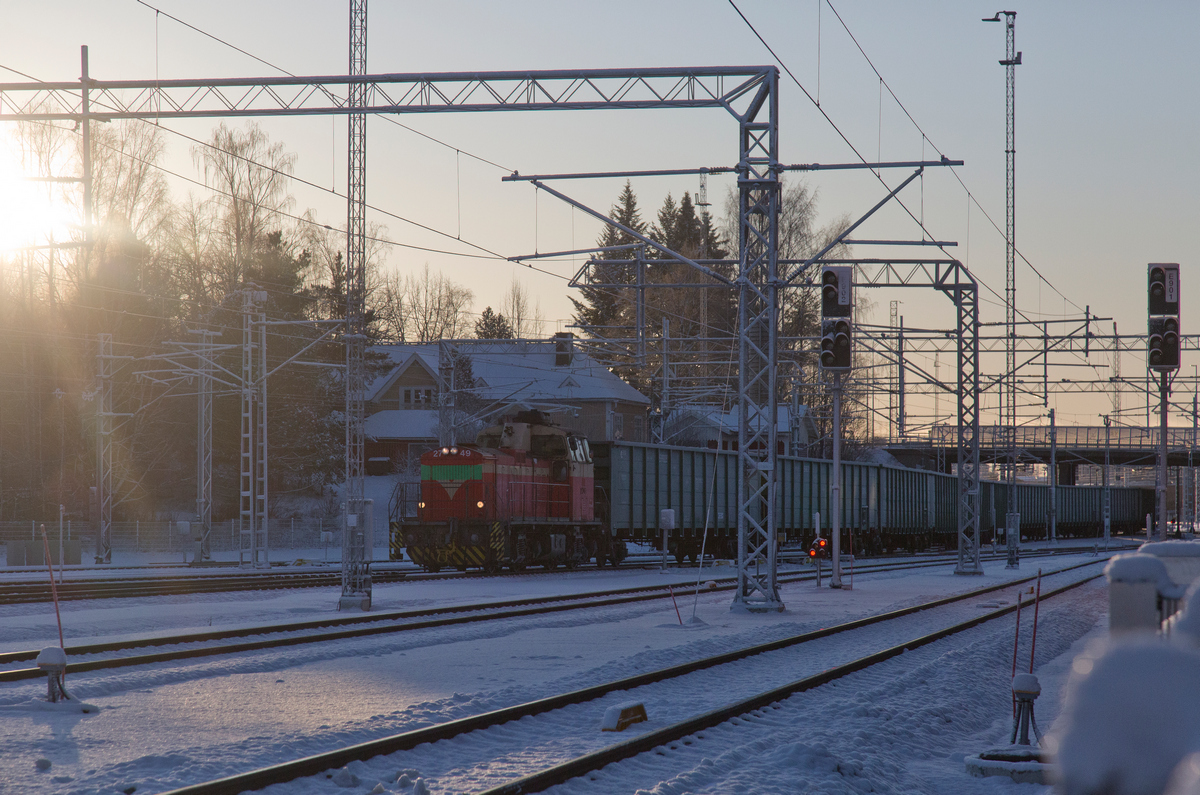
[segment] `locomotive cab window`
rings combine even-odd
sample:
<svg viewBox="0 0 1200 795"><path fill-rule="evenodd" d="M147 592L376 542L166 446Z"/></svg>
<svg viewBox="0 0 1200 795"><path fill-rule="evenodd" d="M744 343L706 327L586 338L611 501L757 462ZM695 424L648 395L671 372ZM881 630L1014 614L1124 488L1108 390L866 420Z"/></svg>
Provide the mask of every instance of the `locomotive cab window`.
<svg viewBox="0 0 1200 795"><path fill-rule="evenodd" d="M553 435L536 435L532 438L531 449L532 455L537 458L568 458L568 451L565 436Z"/></svg>

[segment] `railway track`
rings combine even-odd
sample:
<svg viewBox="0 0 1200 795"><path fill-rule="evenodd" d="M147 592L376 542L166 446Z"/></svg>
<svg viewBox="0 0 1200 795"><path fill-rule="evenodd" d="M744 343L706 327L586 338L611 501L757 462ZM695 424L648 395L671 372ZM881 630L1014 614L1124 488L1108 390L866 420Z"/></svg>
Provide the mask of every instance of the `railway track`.
<svg viewBox="0 0 1200 795"><path fill-rule="evenodd" d="M794 694L819 687L903 654L1004 616L1016 609L1016 605L979 604L987 595L1029 583L1035 578L1026 577L917 605L597 685L240 774L173 790L169 795L231 795L309 776L332 776L333 771L350 763L396 753L402 757L377 764L388 769L414 761L402 754L428 743L421 754L442 747L442 761L450 759L457 770L488 770L488 761L482 758L475 766L461 756L482 746L485 753L496 753L495 746L504 746L505 769L521 768L533 771L488 789L487 794L535 792L674 742L744 714L765 708ZM580 723L580 705L620 692L623 699L637 696L636 687L675 687L657 700L671 702L671 693L718 692L732 700L714 709L700 710L625 741L568 757L549 767L538 761L545 753L511 746L529 733L531 724L522 722L523 732L502 732L492 738L487 730L525 717L561 715L550 728ZM1053 598L1102 575L1094 569L1103 559L1068 566L1046 574L1043 599ZM935 631L914 635L903 620L910 615L940 609L947 611L946 624ZM760 682L767 671L776 679L797 667L811 669L812 674L756 692L738 692L730 683ZM822 670L829 650L822 651L821 641L844 633L849 640L838 654L850 657ZM601 741L590 727L576 745L595 745ZM872 626L871 635L859 637L854 631ZM801 658L785 656L800 647L805 651ZM590 725L594 720L594 706L582 721ZM455 738L459 743L443 747L437 743ZM441 780L438 787L464 788ZM971 608L985 608L986 612L972 616ZM678 685L692 675L703 678ZM723 666L751 666L734 671ZM863 655L856 646L870 646ZM886 636L880 649L878 636ZM569 716L559 710L574 710Z"/></svg>
<svg viewBox="0 0 1200 795"><path fill-rule="evenodd" d="M237 591L272 590L313 587L341 587L341 571L315 572L286 572L264 571L256 573L241 573L236 575L216 574L162 575L100 580L66 580L56 585L59 601L191 594ZM7 605L48 602L52 597L48 578L38 581L0 582L0 605ZM374 581L380 583L398 582L408 576L406 572L392 572L384 570L373 574Z"/></svg>
<svg viewBox="0 0 1200 795"><path fill-rule="evenodd" d="M238 591L275 590L299 588L341 587L341 571L303 571L299 572L268 570L259 572L231 574L190 573L185 575L151 575L103 579L67 579L57 584L59 601L216 593ZM373 568L372 577L374 584L389 584L399 582L501 576L535 576L547 570L537 569L489 575L481 571L426 573L415 567ZM17 581L0 581L0 606L49 602L53 596L47 579L28 579ZM871 558L857 564L857 571L863 571L880 561L918 565L923 562L944 562L957 559L956 551L894 558ZM642 568L656 565L662 555L640 555L623 561L621 568ZM1093 545L1056 548L1053 552L1024 552L1024 558L1053 554L1066 554L1090 551ZM782 561L796 563L807 557L801 551L785 550L780 556ZM1004 552L983 555L984 560L1002 559Z"/></svg>
<svg viewBox="0 0 1200 795"><path fill-rule="evenodd" d="M330 617L312 621L183 634L130 641L81 645L66 648L70 673L76 673L263 650L298 645L536 615L670 598L672 591L679 596L694 594L694 586L686 590L664 584L549 597L531 598L418 610ZM884 563L859 566L858 573L866 574L948 565L946 560ZM0 669L0 682L42 678L45 674L35 667ZM36 659L39 649L0 653L0 667ZM720 578L714 587L701 588L704 593L734 590L735 578ZM816 572L801 572L780 578L782 583L810 581L816 579ZM166 646L182 647L156 652L128 655L121 653ZM107 653L119 654L97 659L79 659Z"/></svg>

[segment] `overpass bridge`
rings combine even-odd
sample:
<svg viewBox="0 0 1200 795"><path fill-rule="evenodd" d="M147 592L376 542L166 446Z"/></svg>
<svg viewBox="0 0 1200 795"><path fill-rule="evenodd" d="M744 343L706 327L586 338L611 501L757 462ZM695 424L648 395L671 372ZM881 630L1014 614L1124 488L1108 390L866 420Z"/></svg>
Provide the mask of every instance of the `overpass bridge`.
<svg viewBox="0 0 1200 795"><path fill-rule="evenodd" d="M1052 438L1050 425L1034 425L1011 428L996 426L981 426L979 430L980 463L1005 464L1008 460L1010 446L1015 444L1018 464L1038 463L1049 466L1053 445L1059 485L1072 485L1076 482L1075 473L1079 464L1104 465L1107 451L1110 465L1147 467L1155 465L1161 432L1159 428L1141 427L1114 424L1110 426L1056 426ZM957 461L958 450L957 427L952 425L937 425L931 429L928 438L888 444L885 449L904 464L935 468L948 472ZM1167 428L1168 467L1185 467L1200 465L1200 451L1197 447L1197 434L1193 428Z"/></svg>

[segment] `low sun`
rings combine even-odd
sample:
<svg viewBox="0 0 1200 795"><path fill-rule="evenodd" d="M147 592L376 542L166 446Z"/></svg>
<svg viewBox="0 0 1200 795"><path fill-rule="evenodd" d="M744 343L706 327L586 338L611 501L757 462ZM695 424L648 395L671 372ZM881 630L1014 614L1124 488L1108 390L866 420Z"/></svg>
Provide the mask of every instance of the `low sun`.
<svg viewBox="0 0 1200 795"><path fill-rule="evenodd" d="M72 183L52 182L35 179L39 174L29 166L14 138L14 130L9 126L0 130L0 255L7 255L31 246L44 246L52 242L63 242L78 234L80 221L79 186ZM55 177L75 177L73 164L66 162L53 168L65 169L64 173L53 173Z"/></svg>

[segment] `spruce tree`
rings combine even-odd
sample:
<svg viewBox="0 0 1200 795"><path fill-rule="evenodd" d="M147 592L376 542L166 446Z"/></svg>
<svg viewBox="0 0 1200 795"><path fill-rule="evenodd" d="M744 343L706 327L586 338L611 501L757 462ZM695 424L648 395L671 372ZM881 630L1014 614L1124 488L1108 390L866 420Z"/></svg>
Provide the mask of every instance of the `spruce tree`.
<svg viewBox="0 0 1200 795"><path fill-rule="evenodd" d="M512 327L504 315L493 311L491 307L487 306L474 326L477 339L495 340L502 339L512 339L514 335Z"/></svg>
<svg viewBox="0 0 1200 795"><path fill-rule="evenodd" d="M574 320L592 337L613 336L611 332L596 327L621 325L621 319L629 305L629 300L621 295L623 289L617 288L585 285L580 290L582 300L571 299L576 311ZM600 252L597 259L614 263L601 262L593 268L588 281L592 284L605 284L632 285L636 283L636 266L631 262L637 255L630 249ZM646 224L641 218L636 197L628 180L608 216L625 227L641 234L646 233ZM597 247L610 247L639 243L637 239L614 226L606 225L597 242Z"/></svg>

